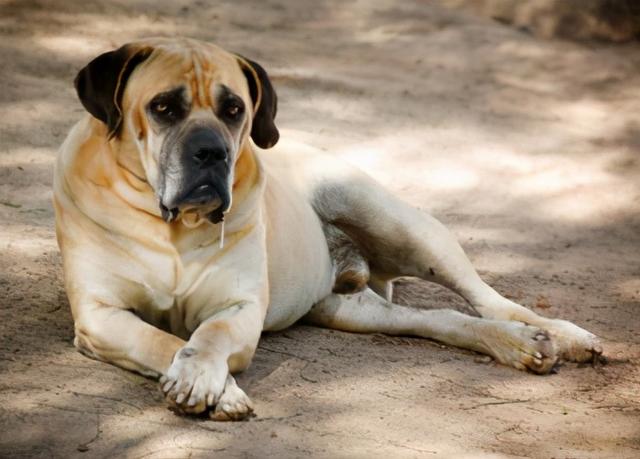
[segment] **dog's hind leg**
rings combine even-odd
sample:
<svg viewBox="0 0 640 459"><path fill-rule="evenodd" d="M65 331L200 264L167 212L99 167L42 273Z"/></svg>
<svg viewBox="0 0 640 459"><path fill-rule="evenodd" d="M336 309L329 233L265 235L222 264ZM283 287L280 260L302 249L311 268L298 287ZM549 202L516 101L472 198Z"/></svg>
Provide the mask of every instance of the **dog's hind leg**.
<svg viewBox="0 0 640 459"><path fill-rule="evenodd" d="M344 294L356 293L364 290L368 286L376 293L390 302L392 300L393 288L392 279L377 274L371 275L368 262L361 253L354 241L341 230L330 224L325 224L323 228L331 259L335 267L336 273L333 292Z"/></svg>
<svg viewBox="0 0 640 459"><path fill-rule="evenodd" d="M314 188L313 205L322 220L337 227L352 239L369 264L371 276L385 279L402 276L413 276L441 284L457 292L471 304L482 317L489 319L519 321L547 330L555 341L560 356L568 360L587 361L597 356L602 350L595 336L570 322L542 317L530 310L503 297L481 279L456 240L446 228L433 217L410 206L392 195L365 174L350 170L340 179L323 178Z"/></svg>
<svg viewBox="0 0 640 459"><path fill-rule="evenodd" d="M387 301L391 302L393 298L393 278L388 278L379 274L374 272L370 274L368 285L372 290Z"/></svg>
<svg viewBox="0 0 640 459"><path fill-rule="evenodd" d="M470 316L449 309L435 310L425 310L398 305L388 302L370 289L364 291L353 295L342 295L332 294L313 307L305 319L313 324L330 328L353 332L369 333L378 332L393 335L411 335L434 339L444 343L472 350L490 355L500 362L522 370L528 369L533 372L543 374L549 372L557 359L553 344L546 332L536 327L513 321L484 319Z"/></svg>
<svg viewBox="0 0 640 459"><path fill-rule="evenodd" d="M329 224L324 224L323 229L330 255L332 261L336 272L333 290L334 293L355 293L363 290L367 285L370 279L370 275L368 263L359 251L357 247L351 239L343 232L334 226Z"/></svg>

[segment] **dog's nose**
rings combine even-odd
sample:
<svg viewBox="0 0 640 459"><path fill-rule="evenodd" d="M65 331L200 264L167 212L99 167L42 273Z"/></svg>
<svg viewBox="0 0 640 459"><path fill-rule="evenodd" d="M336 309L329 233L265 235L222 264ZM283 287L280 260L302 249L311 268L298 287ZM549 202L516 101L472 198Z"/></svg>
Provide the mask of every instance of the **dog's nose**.
<svg viewBox="0 0 640 459"><path fill-rule="evenodd" d="M198 166L203 168L209 166L217 161L224 161L227 157L227 152L225 147L219 146L203 146L196 151L193 156L195 162Z"/></svg>
<svg viewBox="0 0 640 459"><path fill-rule="evenodd" d="M184 138L183 143L185 146L185 152L196 167L204 169L226 160L228 157L228 148L220 132L214 129L200 126L194 129Z"/></svg>

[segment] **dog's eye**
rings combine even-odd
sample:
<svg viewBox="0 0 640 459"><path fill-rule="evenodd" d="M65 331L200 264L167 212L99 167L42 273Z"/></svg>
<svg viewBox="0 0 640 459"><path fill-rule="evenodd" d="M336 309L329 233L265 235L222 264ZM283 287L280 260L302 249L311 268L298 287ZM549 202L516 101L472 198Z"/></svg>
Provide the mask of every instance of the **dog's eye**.
<svg viewBox="0 0 640 459"><path fill-rule="evenodd" d="M158 116L165 118L170 118L174 117L175 111L167 103L159 102L155 102L151 104L151 110Z"/></svg>
<svg viewBox="0 0 640 459"><path fill-rule="evenodd" d="M180 104L175 103L163 100L159 100L157 101L152 101L149 105L149 109L151 113L158 121L165 122L175 122L184 117L184 110Z"/></svg>
<svg viewBox="0 0 640 459"><path fill-rule="evenodd" d="M224 104L223 109L223 116L231 121L235 121L239 119L242 115L244 111L244 105L241 101L237 100L229 100Z"/></svg>
<svg viewBox="0 0 640 459"><path fill-rule="evenodd" d="M164 125L169 125L174 124L184 119L188 113L190 108L187 100L185 96L185 90L182 86L172 90L157 94L151 100L147 105L145 110L150 117L157 123Z"/></svg>
<svg viewBox="0 0 640 459"><path fill-rule="evenodd" d="M168 108L167 104L157 103L152 106L152 108L153 110L158 113L165 113Z"/></svg>

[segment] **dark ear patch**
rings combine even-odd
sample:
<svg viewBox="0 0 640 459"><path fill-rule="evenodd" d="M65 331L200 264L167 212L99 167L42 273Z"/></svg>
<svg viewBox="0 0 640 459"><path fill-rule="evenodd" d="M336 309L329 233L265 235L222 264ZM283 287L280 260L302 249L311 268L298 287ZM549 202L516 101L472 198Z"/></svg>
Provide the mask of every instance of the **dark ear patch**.
<svg viewBox="0 0 640 459"><path fill-rule="evenodd" d="M250 93L254 106L255 112L252 123L251 137L258 146L265 149L273 147L279 139L279 132L275 124L275 119L277 111L277 96L275 91L265 70L258 63L240 56L239 62L248 83Z"/></svg>
<svg viewBox="0 0 640 459"><path fill-rule="evenodd" d="M130 45L125 45L118 49L102 54L94 59L78 73L74 81L75 87L79 98L86 110L95 117L107 125L110 137L118 135L121 129L122 119L121 103L127 81L136 66L148 58L153 48L135 48Z"/></svg>

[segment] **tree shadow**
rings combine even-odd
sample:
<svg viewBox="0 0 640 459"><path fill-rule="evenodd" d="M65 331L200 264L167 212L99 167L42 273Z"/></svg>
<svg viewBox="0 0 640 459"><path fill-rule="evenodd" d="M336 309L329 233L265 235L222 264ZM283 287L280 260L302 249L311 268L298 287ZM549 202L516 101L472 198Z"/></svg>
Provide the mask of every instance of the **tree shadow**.
<svg viewBox="0 0 640 459"><path fill-rule="evenodd" d="M640 59L636 48L539 42L517 32L420 2L362 4L338 1L322 3L270 1L258 8L254 2L83 2L75 1L4 1L0 22L3 34L0 107L8 115L0 128L0 242L0 344L2 452L14 456L70 457L85 448L97 456L155 457L223 454L234 458L258 454L343 456L346 444L357 455L430 455L432 451L475 457L493 452L551 457L559 445L630 453L638 449L637 415L638 337L637 249L640 245L637 109ZM486 280L504 294L546 315L570 319L606 337L613 362L601 369L565 365L557 375L540 378L493 364L476 363L476 354L416 338L356 335L298 325L284 332L264 335L252 367L238 378L257 404L258 417L246 423L224 424L178 417L167 410L154 382L77 354L72 346L73 325L65 295L50 203L51 169L56 150L70 126L84 113L71 84L76 71L96 54L140 36L177 34L216 41L266 64L281 95L280 123L296 137L359 164L412 204L430 210L454 231ZM430 284L406 280L397 287L397 302L428 308L450 307L469 312L459 297ZM598 429L583 426L588 412Z"/></svg>

